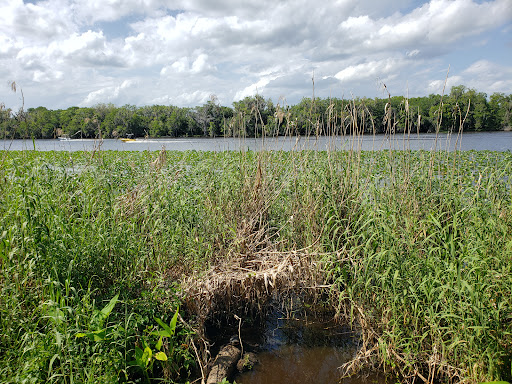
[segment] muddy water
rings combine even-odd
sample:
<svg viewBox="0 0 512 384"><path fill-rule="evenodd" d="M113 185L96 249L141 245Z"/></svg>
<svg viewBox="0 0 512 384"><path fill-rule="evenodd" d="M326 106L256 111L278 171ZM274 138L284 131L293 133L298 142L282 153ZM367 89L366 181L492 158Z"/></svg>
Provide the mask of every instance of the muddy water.
<svg viewBox="0 0 512 384"><path fill-rule="evenodd" d="M349 359L344 349L327 346L315 346L309 347L298 345L285 345L276 350L263 352L258 355L260 361L253 370L236 376L235 379L238 384L294 384L315 383L334 384L340 382L340 373L338 367ZM386 383L385 378L376 373L365 376L360 376L343 379L341 383L352 384L375 383L382 384Z"/></svg>
<svg viewBox="0 0 512 384"><path fill-rule="evenodd" d="M331 384L340 383L341 373L339 367L355 356L359 347L357 334L348 328L339 326L333 322L316 318L288 315L277 310L269 316L264 323L257 327L242 327L241 334L244 347L244 351L251 351L257 354L259 363L254 366L253 370L235 375L234 380L239 384L293 384L316 383ZM369 374L343 379L341 383L348 384L386 384L385 376L377 372L370 372ZM231 328L231 332L237 337L237 329Z"/></svg>

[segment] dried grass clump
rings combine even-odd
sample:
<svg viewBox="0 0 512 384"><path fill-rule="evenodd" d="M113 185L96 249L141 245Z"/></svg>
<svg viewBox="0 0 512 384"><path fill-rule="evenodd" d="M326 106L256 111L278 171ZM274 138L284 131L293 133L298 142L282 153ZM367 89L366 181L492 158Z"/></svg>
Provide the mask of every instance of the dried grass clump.
<svg viewBox="0 0 512 384"><path fill-rule="evenodd" d="M209 199L207 204L221 209L211 209L220 213L219 222L229 222L234 231L232 236L219 246L211 268L204 272L198 272L184 278L181 283L183 299L188 311L197 318L198 325L202 329L206 320L212 318L220 319L224 316L231 318L236 314L264 315L270 308L268 304L272 301L286 305L288 299L299 294L305 299L314 300L317 296L317 288L323 284L325 275L319 263L320 258L315 253L316 248L285 249L279 236L279 230L270 224L270 207L277 202L282 191L283 183L276 176L275 164L268 157L268 153L263 152L258 155L254 169L244 163L240 167L243 177L240 187L238 204L227 207L222 199Z"/></svg>
<svg viewBox="0 0 512 384"><path fill-rule="evenodd" d="M282 302L298 293L303 296L316 295L317 288L323 287L323 273L319 265L307 251L278 252L265 251L260 253L254 253L252 260L245 257L234 258L214 266L203 274L190 276L185 279L182 284L184 301L188 311L197 316L199 326L203 325L207 318L213 314L237 312L254 313L264 313L267 305L271 300L277 298Z"/></svg>

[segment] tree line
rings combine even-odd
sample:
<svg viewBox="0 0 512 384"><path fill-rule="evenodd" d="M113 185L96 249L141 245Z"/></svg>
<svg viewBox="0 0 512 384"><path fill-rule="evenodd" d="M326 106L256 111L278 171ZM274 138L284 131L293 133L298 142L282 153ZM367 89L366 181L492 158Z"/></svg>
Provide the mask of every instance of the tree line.
<svg viewBox="0 0 512 384"><path fill-rule="evenodd" d="M203 105L195 108L157 105L139 107L132 105L116 106L112 104L99 104L92 107L72 107L62 110L50 110L42 106L25 110L14 111L0 104L0 137L4 139L21 138L50 139L65 135L75 138L170 137L200 136L205 137L227 136L238 137L242 136L251 137L283 135L315 135L361 133L428 132L443 131L488 131L508 129L512 126L512 95L494 93L489 97L484 93L461 85L452 87L448 95L432 94L426 97L406 98L400 96L370 99L366 98L342 99L303 98L298 104L289 106L281 102L274 104L271 99L266 99L258 94L233 103L232 107L221 106L214 95Z"/></svg>

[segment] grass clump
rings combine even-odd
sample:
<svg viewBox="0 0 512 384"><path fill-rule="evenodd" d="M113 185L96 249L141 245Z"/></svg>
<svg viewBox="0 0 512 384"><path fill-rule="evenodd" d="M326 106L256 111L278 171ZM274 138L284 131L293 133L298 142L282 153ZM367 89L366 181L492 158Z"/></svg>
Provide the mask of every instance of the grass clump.
<svg viewBox="0 0 512 384"><path fill-rule="evenodd" d="M160 276L155 272L162 261L152 253L150 231L158 231L158 221L151 217L149 197L142 194L138 197L139 203L130 205L125 199L127 193L138 188L140 172L105 152L93 159L85 153L71 155L63 153L37 154L26 152L4 154L1 169L1 184L2 196L0 210L2 225L0 244L1 267L0 278L1 351L0 376L2 382L137 382L150 381L151 377L163 377L169 381L189 375L194 361L192 349L187 344L192 332L189 327L179 324L175 333L162 339L158 352L165 353L168 359L141 366L137 350L154 350L160 339L154 334L160 327L156 319L169 323L179 302L172 284L165 289L157 284ZM148 189L153 181L150 174L139 189Z"/></svg>

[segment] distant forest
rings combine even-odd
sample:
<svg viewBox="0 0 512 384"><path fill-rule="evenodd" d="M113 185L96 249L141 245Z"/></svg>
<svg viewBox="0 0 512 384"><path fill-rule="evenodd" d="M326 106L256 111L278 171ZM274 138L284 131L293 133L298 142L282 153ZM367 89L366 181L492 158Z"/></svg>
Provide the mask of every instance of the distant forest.
<svg viewBox="0 0 512 384"><path fill-rule="evenodd" d="M0 104L0 139L34 138L39 139L50 139L65 135L71 138L119 138L131 136L136 137L182 137L189 136L216 137L220 136L249 137L284 135L320 135L331 134L405 132L435 132L439 126L440 131L458 131L462 126L464 131L491 131L512 129L512 95L494 93L489 97L484 93L460 85L451 88L450 93L444 96L432 94L427 97L407 98L400 96L370 99L366 98L340 99L303 98L297 105L289 106L256 95L233 103L232 107L221 106L214 95L204 105L193 108L157 105L138 107L132 105L116 106L112 104L101 104L91 107L73 107L63 110L50 110L44 107L14 111Z"/></svg>

